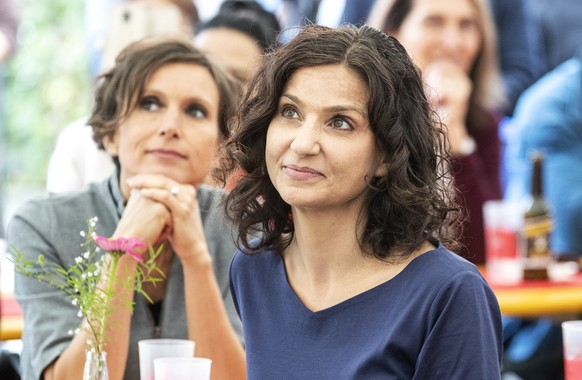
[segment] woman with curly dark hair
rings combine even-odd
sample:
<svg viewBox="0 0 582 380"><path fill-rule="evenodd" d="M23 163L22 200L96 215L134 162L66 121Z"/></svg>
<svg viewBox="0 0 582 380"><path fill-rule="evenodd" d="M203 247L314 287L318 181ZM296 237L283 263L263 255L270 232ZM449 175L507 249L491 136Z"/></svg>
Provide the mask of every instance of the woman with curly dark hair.
<svg viewBox="0 0 582 380"><path fill-rule="evenodd" d="M267 55L242 100L231 137L223 147L220 169L214 173L224 180L239 168L245 172L227 197L225 205L229 217L237 223L240 249L231 263L231 286L245 335L248 379L461 378L498 379L502 348L500 314L496 298L476 267L444 246L455 247L454 232L458 217L449 175L443 130L430 108L418 70L398 41L374 28L348 26L336 29L313 25L305 27L291 42Z"/></svg>

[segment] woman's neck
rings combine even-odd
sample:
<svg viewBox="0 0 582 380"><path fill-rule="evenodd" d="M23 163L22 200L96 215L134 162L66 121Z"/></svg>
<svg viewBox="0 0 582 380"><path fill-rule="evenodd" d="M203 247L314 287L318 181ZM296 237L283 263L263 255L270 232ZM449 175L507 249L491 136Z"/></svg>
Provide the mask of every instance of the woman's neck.
<svg viewBox="0 0 582 380"><path fill-rule="evenodd" d="M409 257L399 262L391 263L380 260L362 251L356 233L363 228L363 221L358 225L358 216L353 214L348 215L329 212L309 212L293 211L295 228L293 240L283 253L283 257L289 283L297 295L308 308L315 311L329 307L370 289L391 279L403 270L413 258L432 248L428 243Z"/></svg>
<svg viewBox="0 0 582 380"><path fill-rule="evenodd" d="M357 243L357 233L364 226L358 226L363 223L363 219L356 213L346 213L322 210L314 211L308 210L304 211L298 210L293 211L294 232L297 238L297 243L303 246L316 248L324 253L332 249L344 246L349 242ZM350 248L355 248L351 244Z"/></svg>
<svg viewBox="0 0 582 380"><path fill-rule="evenodd" d="M357 231L362 228L358 226L358 215L354 213L341 213L329 211L294 210L293 217L295 227L293 240L290 246L285 250L284 254L286 265L299 270L314 281L323 282L333 281L333 277L341 277L355 265L360 265L365 256L358 244Z"/></svg>

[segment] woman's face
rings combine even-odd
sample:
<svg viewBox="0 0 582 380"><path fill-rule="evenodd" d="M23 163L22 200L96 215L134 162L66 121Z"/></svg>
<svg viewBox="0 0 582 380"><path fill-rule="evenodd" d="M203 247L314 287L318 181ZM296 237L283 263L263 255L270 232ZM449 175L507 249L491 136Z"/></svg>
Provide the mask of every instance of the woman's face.
<svg viewBox="0 0 582 380"><path fill-rule="evenodd" d="M121 185L124 190L126 179L138 174L163 174L179 182L197 185L203 181L208 174L220 136L218 123L219 105L219 91L215 82L208 69L200 65L185 63L169 63L156 70L146 84L142 98L137 100L136 106L120 124L112 137L104 141L107 151L114 156L118 156L121 167Z"/></svg>
<svg viewBox="0 0 582 380"><path fill-rule="evenodd" d="M291 76L279 100L278 109L268 128L266 144L266 164L270 179L283 200L295 208L308 209L323 209L335 207L354 207L359 211L367 189L366 178L384 174L385 166L375 144L375 138L369 124L368 113L369 92L367 87L357 74L342 65L326 65L300 69Z"/></svg>
<svg viewBox="0 0 582 380"><path fill-rule="evenodd" d="M482 45L482 36L478 22L477 8L473 4L471 0L412 0L412 9L406 17L398 30L391 32L402 44L415 62L422 70L435 61L448 61L458 66L467 74L471 71L473 64Z"/></svg>

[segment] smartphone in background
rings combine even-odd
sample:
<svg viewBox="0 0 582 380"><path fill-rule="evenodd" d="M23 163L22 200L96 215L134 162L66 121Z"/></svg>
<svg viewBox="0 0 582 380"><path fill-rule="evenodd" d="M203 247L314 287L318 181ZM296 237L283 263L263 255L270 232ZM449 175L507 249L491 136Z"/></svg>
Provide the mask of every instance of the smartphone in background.
<svg viewBox="0 0 582 380"><path fill-rule="evenodd" d="M157 36L183 36L185 33L183 17L181 11L176 5L169 3L168 4L133 2L124 2L112 6L110 11L106 36L103 49L103 54L101 64L102 72L112 67L116 56L129 44L146 37Z"/></svg>

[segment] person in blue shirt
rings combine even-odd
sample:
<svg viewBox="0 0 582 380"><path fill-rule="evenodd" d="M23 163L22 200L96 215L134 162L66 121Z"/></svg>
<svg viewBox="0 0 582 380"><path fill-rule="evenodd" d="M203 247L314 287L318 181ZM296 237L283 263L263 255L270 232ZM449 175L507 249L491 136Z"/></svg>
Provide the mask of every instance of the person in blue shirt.
<svg viewBox="0 0 582 380"><path fill-rule="evenodd" d="M500 379L501 343L501 317L496 297L476 267L446 247L456 248L454 230L459 220L451 184L444 131L426 97L420 73L399 41L370 26L346 26L336 29L310 24L287 44L268 54L252 79L240 103L231 138L225 143L215 175L226 182L231 174L243 172L226 199L225 208L238 227L239 250L230 265L232 296L244 327L248 379Z"/></svg>
<svg viewBox="0 0 582 380"><path fill-rule="evenodd" d="M530 197L531 167L531 154L537 151L544 155L544 195L554 210L555 225L551 240L552 251L557 255L582 255L582 236L579 232L582 228L582 194L578 190L582 184L582 50L578 55L566 61L544 76L526 91L518 103L515 114L510 123L511 139L508 145L506 160L511 160L511 171L508 176L508 184L505 198L520 201Z"/></svg>
<svg viewBox="0 0 582 380"><path fill-rule="evenodd" d="M507 126L507 146L504 159L508 177L505 199L524 203L531 196L531 157L534 152L540 152L544 157L543 191L546 199L552 207L554 216L554 227L550 242L553 253L559 260L578 259L582 256L582 194L579 190L582 184L582 49L577 55L564 62L542 77L524 93L517 104L514 116ZM563 374L562 332L560 324L548 318L530 320L505 317L503 321L505 346L504 370L526 378L561 378Z"/></svg>

